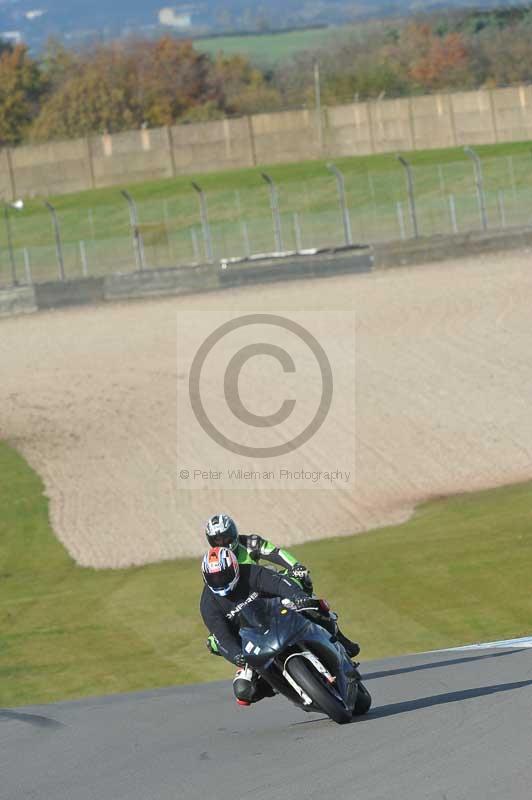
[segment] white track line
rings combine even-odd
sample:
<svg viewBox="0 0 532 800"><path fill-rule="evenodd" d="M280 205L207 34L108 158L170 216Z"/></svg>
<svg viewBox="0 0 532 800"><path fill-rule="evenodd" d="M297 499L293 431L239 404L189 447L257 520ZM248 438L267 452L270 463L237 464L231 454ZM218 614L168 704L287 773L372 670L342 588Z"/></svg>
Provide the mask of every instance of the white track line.
<svg viewBox="0 0 532 800"><path fill-rule="evenodd" d="M450 648L445 648L440 650L428 651L431 652L452 652L472 650L483 649L497 649L495 648L505 649L517 647L522 648L532 648L532 636L520 638L473 644Z"/></svg>

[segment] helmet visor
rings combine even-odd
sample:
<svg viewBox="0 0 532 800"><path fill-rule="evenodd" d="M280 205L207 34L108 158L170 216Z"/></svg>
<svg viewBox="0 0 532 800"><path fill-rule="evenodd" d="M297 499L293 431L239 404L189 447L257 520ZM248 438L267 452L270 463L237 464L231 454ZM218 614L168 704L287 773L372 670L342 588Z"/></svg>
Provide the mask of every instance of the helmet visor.
<svg viewBox="0 0 532 800"><path fill-rule="evenodd" d="M218 590L228 588L235 578L235 573L234 569L229 569L214 573L210 573L206 575L206 582L211 589Z"/></svg>
<svg viewBox="0 0 532 800"><path fill-rule="evenodd" d="M231 591L236 586L239 576L239 566L235 556L231 553L229 558L228 550L220 550L220 560L216 560L216 551L211 551L214 556L214 561L208 561L208 556L205 557L203 571L205 582L210 589L217 594L224 595Z"/></svg>
<svg viewBox="0 0 532 800"><path fill-rule="evenodd" d="M233 548L236 541L236 538L234 534L230 529L226 531L209 535L209 540L212 546L219 547L228 547Z"/></svg>

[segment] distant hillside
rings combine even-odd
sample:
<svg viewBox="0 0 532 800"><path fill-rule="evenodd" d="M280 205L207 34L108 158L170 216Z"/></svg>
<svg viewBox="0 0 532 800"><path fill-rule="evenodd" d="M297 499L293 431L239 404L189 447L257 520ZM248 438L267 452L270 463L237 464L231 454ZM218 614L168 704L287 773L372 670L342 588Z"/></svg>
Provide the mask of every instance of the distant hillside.
<svg viewBox="0 0 532 800"><path fill-rule="evenodd" d="M100 0L5 0L0 0L0 38L25 41L37 50L49 36L54 36L73 46L100 38L106 39L129 35L156 35L166 30L182 35L195 37L238 31L259 32L289 28L300 28L318 25L331 26L368 18L471 7L484 8L522 6L528 3L505 0L486 0L479 2L467 0L367 0L360 2L349 0L199 0L195 2L172 4L172 0L166 5L164 0L115 0L111 3Z"/></svg>

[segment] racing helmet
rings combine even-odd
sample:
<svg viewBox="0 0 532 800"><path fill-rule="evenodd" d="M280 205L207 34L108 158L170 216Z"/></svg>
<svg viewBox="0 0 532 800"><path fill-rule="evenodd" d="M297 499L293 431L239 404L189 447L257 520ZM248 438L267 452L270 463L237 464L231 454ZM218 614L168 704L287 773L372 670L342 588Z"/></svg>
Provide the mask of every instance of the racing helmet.
<svg viewBox="0 0 532 800"><path fill-rule="evenodd" d="M202 571L204 582L213 593L221 596L225 596L233 590L238 582L239 578L239 565L235 554L231 549L224 547L212 547L204 556L202 564Z"/></svg>
<svg viewBox="0 0 532 800"><path fill-rule="evenodd" d="M237 527L233 519L226 514L221 513L213 516L206 523L205 531L207 539L211 548L220 547L227 547L232 550L236 550L238 543L238 532Z"/></svg>

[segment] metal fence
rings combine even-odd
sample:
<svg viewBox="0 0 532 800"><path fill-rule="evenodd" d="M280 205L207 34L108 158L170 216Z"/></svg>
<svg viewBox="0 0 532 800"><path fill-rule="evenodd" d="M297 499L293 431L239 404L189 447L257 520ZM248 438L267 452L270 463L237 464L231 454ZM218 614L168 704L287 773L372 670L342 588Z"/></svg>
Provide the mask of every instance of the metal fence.
<svg viewBox="0 0 532 800"><path fill-rule="evenodd" d="M255 186L206 192L196 183L171 195L171 184L160 184L166 195L137 202L133 193L117 192L115 201L88 207L64 198L58 212L49 202L20 209L15 205L3 205L3 222L0 226L0 286L203 263L270 253L306 251L337 246L490 229L532 226L532 154L480 159L474 151L466 147L463 160L415 167L399 156L393 169L374 172L331 164L320 176L307 179L275 182L267 173L258 173Z"/></svg>

